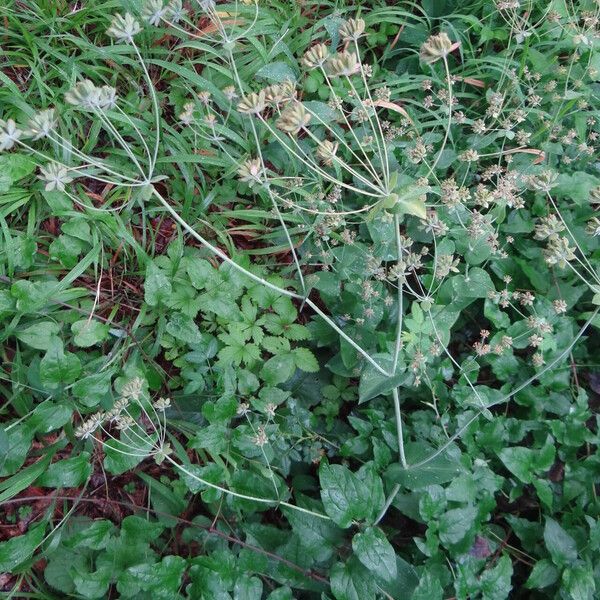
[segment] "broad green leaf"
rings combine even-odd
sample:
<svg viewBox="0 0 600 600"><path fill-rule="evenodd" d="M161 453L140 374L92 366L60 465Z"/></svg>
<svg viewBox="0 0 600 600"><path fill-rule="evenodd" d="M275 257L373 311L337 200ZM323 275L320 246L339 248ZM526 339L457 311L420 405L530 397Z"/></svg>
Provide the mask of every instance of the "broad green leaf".
<svg viewBox="0 0 600 600"><path fill-rule="evenodd" d="M419 583L410 600L441 600L444 598L443 593L443 589L439 580L439 578L427 571L421 576Z"/></svg>
<svg viewBox="0 0 600 600"><path fill-rule="evenodd" d="M452 545L457 544L463 540L470 532L474 526L478 511L475 507L460 508L452 509L443 514L439 520L439 535L440 541L446 545Z"/></svg>
<svg viewBox="0 0 600 600"><path fill-rule="evenodd" d="M37 484L43 487L64 488L77 487L83 484L89 477L92 471L92 466L90 460L90 454L82 451L79 455L53 463L48 468L37 480Z"/></svg>
<svg viewBox="0 0 600 600"><path fill-rule="evenodd" d="M509 556L503 555L494 567L486 569L482 574L480 580L482 596L482 600L506 600L509 596L510 592L512 588L511 581L513 570L512 562Z"/></svg>
<svg viewBox="0 0 600 600"><path fill-rule="evenodd" d="M161 269L153 262L149 262L146 269L146 276L144 286L144 297L149 306L156 306L162 301L166 300L172 294L172 287L170 281Z"/></svg>
<svg viewBox="0 0 600 600"><path fill-rule="evenodd" d="M596 597L596 583L594 571L591 565L580 565L565 569L562 576L562 580L565 590L569 594L569 598L573 600L591 600Z"/></svg>
<svg viewBox="0 0 600 600"><path fill-rule="evenodd" d="M321 496L326 512L341 528L348 528L354 520L361 520L370 515L372 508L372 491L358 477L347 468L341 465L330 465L324 462L319 469L319 475L321 487Z"/></svg>
<svg viewBox="0 0 600 600"><path fill-rule="evenodd" d="M302 347L298 347L293 350L294 361L297 368L305 372L318 372L320 367L318 362L313 353L308 348Z"/></svg>
<svg viewBox="0 0 600 600"><path fill-rule="evenodd" d="M95 319L82 319L72 324L71 329L74 335L74 343L78 346L84 348L90 347L99 343L107 337L109 329L109 326Z"/></svg>
<svg viewBox="0 0 600 600"><path fill-rule="evenodd" d="M294 82L296 81L296 75L293 69L286 63L278 61L263 66L256 72L255 77L259 79L265 79L272 82L281 83L288 80Z"/></svg>
<svg viewBox="0 0 600 600"><path fill-rule="evenodd" d="M53 341L40 363L40 379L43 385L48 388L53 389L68 385L76 381L80 374L82 369L80 360L76 355L70 352L65 352L60 341Z"/></svg>
<svg viewBox="0 0 600 600"><path fill-rule="evenodd" d="M396 558L394 550L382 531L376 527L368 527L364 532L358 533L353 537L352 546L355 554L363 565L384 579L391 582L397 575Z"/></svg>
<svg viewBox="0 0 600 600"><path fill-rule="evenodd" d="M425 444L410 443L405 445L405 451L409 466L406 470L397 463L393 463L386 472L386 476L391 482L396 483L410 490L418 490L433 484L442 484L451 481L465 470L460 461L460 454L455 446L435 455L435 449L429 447ZM419 466L410 466L424 463Z"/></svg>
<svg viewBox="0 0 600 600"><path fill-rule="evenodd" d="M32 173L36 167L35 161L30 157L23 154L4 154L0 155L0 193L8 191L14 183Z"/></svg>
<svg viewBox="0 0 600 600"><path fill-rule="evenodd" d="M0 542L0 573L14 573L18 566L29 559L33 554L36 549L41 543L44 537L46 525L45 521L30 528L26 534L14 537L4 542Z"/></svg>
<svg viewBox="0 0 600 600"><path fill-rule="evenodd" d="M377 587L371 573L359 562L355 558L351 558L346 564L336 563L331 570L330 579L331 592L336 600L375 600Z"/></svg>
<svg viewBox="0 0 600 600"><path fill-rule="evenodd" d="M543 535L546 547L556 565L561 566L571 565L576 561L578 556L576 543L572 536L566 532L558 522L551 518L547 517Z"/></svg>
<svg viewBox="0 0 600 600"><path fill-rule="evenodd" d="M401 361L397 366L395 374L391 377L382 373L374 366L370 364L366 364L361 374L359 385L359 403L365 402L379 395L389 394L396 387L401 386L408 376L404 371L406 366ZM393 366L393 362L388 356L380 355L376 355L372 358L385 370L390 372Z"/></svg>
<svg viewBox="0 0 600 600"><path fill-rule="evenodd" d="M166 327L167 332L178 340L190 345L199 344L203 341L202 335L198 327L194 321L190 316L178 312L174 312L170 317Z"/></svg>
<svg viewBox="0 0 600 600"><path fill-rule="evenodd" d="M48 350L52 343L56 339L60 329L60 325L52 321L43 321L31 325L21 330L16 332L16 336L19 340L36 349L41 350Z"/></svg>
<svg viewBox="0 0 600 600"><path fill-rule="evenodd" d="M534 566L524 586L531 589L542 589L554 584L559 579L559 571L553 563L548 559L540 559Z"/></svg>

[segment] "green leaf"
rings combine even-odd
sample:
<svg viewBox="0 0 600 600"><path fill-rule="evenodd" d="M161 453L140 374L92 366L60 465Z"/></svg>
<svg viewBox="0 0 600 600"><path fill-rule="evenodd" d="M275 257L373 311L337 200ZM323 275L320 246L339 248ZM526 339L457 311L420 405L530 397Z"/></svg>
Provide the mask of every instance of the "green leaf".
<svg viewBox="0 0 600 600"><path fill-rule="evenodd" d="M394 550L382 531L376 527L369 527L362 533L357 533L352 540L352 547L357 557L363 565L387 581L393 580L397 576L396 558Z"/></svg>
<svg viewBox="0 0 600 600"><path fill-rule="evenodd" d="M331 570L330 581L331 591L336 600L375 600L376 586L374 579L368 570L359 562L354 558L352 558L344 564L340 563L336 563Z"/></svg>
<svg viewBox="0 0 600 600"><path fill-rule="evenodd" d="M530 589L541 589L552 585L559 579L559 572L555 565L548 559L540 559L534 566L524 586Z"/></svg>
<svg viewBox="0 0 600 600"><path fill-rule="evenodd" d="M421 577L419 583L410 600L441 600L444 598L443 593L443 589L438 577L435 576L428 571L426 571Z"/></svg>
<svg viewBox="0 0 600 600"><path fill-rule="evenodd" d="M508 555L503 555L498 562L493 568L484 570L481 576L480 580L482 596L482 600L506 600L509 596L512 587L511 582L513 571L512 563Z"/></svg>
<svg viewBox="0 0 600 600"><path fill-rule="evenodd" d="M342 528L348 528L354 520L360 520L366 518L371 512L372 507L371 496L371 490L353 473L347 468L341 465L330 465L323 461L319 470L319 475L321 487L321 497L326 513Z"/></svg>
<svg viewBox="0 0 600 600"><path fill-rule="evenodd" d="M473 507L463 507L449 510L440 517L439 522L439 535L440 541L446 545L452 545L457 544L463 540L470 532L474 525L478 514L477 508Z"/></svg>
<svg viewBox="0 0 600 600"><path fill-rule="evenodd" d="M110 473L114 475L119 475L137 466L144 458L145 453L149 453L153 445L151 440L139 441L135 438L138 447L134 453L128 446L117 440L110 439L105 442L103 447L105 454L104 463L104 468Z"/></svg>
<svg viewBox="0 0 600 600"><path fill-rule="evenodd" d="M305 372L318 372L320 368L317 360L312 352L308 348L302 347L298 347L292 351L296 367Z"/></svg>
<svg viewBox="0 0 600 600"><path fill-rule="evenodd" d="M266 361L260 373L261 378L269 385L276 385L288 381L294 373L296 368L295 359L294 355L290 353L284 355L279 354L272 357Z"/></svg>
<svg viewBox="0 0 600 600"><path fill-rule="evenodd" d="M0 157L0 192L7 192L14 183L32 173L36 169L36 164L34 160L28 156L21 154L2 154Z"/></svg>
<svg viewBox="0 0 600 600"><path fill-rule="evenodd" d="M254 576L252 577L244 574L237 581L234 588L234 596L236 600L254 600L262 598L263 586L262 582L259 578Z"/></svg>
<svg viewBox="0 0 600 600"><path fill-rule="evenodd" d="M57 340L57 336L60 330L60 325L52 321L42 321L33 324L19 331L15 334L18 339L35 349L42 350L48 350L53 341Z"/></svg>
<svg viewBox="0 0 600 600"><path fill-rule="evenodd" d="M147 266L144 287L144 298L147 304L151 306L157 306L161 301L165 301L172 293L172 287L170 281L160 268L153 262L149 262Z"/></svg>
<svg viewBox="0 0 600 600"><path fill-rule="evenodd" d="M575 541L561 526L558 522L551 518L547 517L543 535L546 547L554 562L558 566L564 566L573 564L577 559L578 555Z"/></svg>
<svg viewBox="0 0 600 600"><path fill-rule="evenodd" d="M278 61L263 66L256 72L255 77L259 79L265 79L277 83L281 83L288 80L294 82L296 81L296 75L293 69L288 64Z"/></svg>
<svg viewBox="0 0 600 600"><path fill-rule="evenodd" d="M87 451L82 453L74 457L62 460L52 464L48 468L37 480L36 484L43 487L60 488L68 488L77 487L83 484L89 477L92 471L92 465L90 461L90 455Z"/></svg>
<svg viewBox="0 0 600 600"><path fill-rule="evenodd" d="M569 593L572 600L592 600L597 597L595 593L596 587L594 572L591 565L583 565L565 569L562 576L562 582L566 591Z"/></svg>
<svg viewBox="0 0 600 600"><path fill-rule="evenodd" d="M397 366L396 372L392 377L382 374L377 368L370 364L365 365L360 377L359 388L359 403L365 402L377 396L389 393L394 389L402 384L407 378L406 372L404 374L405 365L400 362ZM393 362L389 357L381 355L376 355L372 358L385 370L391 372L393 366Z"/></svg>
<svg viewBox="0 0 600 600"><path fill-rule="evenodd" d="M51 389L62 387L72 383L77 380L81 372L81 363L78 357L74 354L70 352L65 352L60 341L53 341L40 363L40 379L43 385Z"/></svg>
<svg viewBox="0 0 600 600"><path fill-rule="evenodd" d="M391 464L386 473L391 482L396 483L410 490L418 490L434 484L442 484L451 481L465 470L460 461L460 454L455 447L434 456L435 449L423 444L410 443L405 445L406 456L409 465L427 461L420 466L409 466L406 470L397 463Z"/></svg>
<svg viewBox="0 0 600 600"><path fill-rule="evenodd" d="M46 434L65 425L70 420L72 413L72 407L66 404L47 400L37 405L28 421L28 425L38 433Z"/></svg>
<svg viewBox="0 0 600 600"><path fill-rule="evenodd" d="M85 348L90 347L99 343L107 337L109 329L109 326L95 319L82 319L72 324L71 329L74 336L74 342L77 346Z"/></svg>
<svg viewBox="0 0 600 600"><path fill-rule="evenodd" d="M531 483L535 474L533 463L536 455L538 451L523 447L512 447L502 449L499 454L500 458L510 472L514 474L518 479L525 483Z"/></svg>
<svg viewBox="0 0 600 600"><path fill-rule="evenodd" d="M36 549L41 543L44 537L46 527L46 523L44 522L36 526L31 527L26 534L12 538L7 541L0 543L0 573L14 573L19 565L31 558Z"/></svg>
<svg viewBox="0 0 600 600"><path fill-rule="evenodd" d="M176 597L177 592L181 584L181 579L186 567L186 560L179 556L165 556L161 562L153 564L145 562L128 568L125 577L120 578L120 582L137 585L142 591L153 591L152 598L167 598Z"/></svg>
<svg viewBox="0 0 600 600"><path fill-rule="evenodd" d="M489 292L496 289L488 273L484 270L478 267L474 267L469 270L467 275L458 275L452 278L452 283L458 300L468 299L487 298Z"/></svg>
<svg viewBox="0 0 600 600"><path fill-rule="evenodd" d="M178 340L190 345L199 344L203 341L201 332L195 322L190 316L177 312L176 312L171 315L166 327L167 332Z"/></svg>

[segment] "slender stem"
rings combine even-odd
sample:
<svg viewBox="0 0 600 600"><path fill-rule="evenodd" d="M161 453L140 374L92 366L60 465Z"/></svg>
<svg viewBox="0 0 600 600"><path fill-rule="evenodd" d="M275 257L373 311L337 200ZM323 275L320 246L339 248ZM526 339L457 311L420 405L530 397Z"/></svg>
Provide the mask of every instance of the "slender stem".
<svg viewBox="0 0 600 600"><path fill-rule="evenodd" d="M441 158L443 152L447 143L452 122L452 106L453 102L452 83L448 63L446 56L442 57L444 64L448 88L448 120L443 141L434 163L430 166L428 175L434 171Z"/></svg>
<svg viewBox="0 0 600 600"><path fill-rule="evenodd" d="M402 342L401 338L403 323L403 283L400 278L398 281L398 288L397 301L398 299L397 330L393 360L392 373L395 374L397 368ZM395 214L394 221L398 257L398 261L402 261L402 250L403 252L400 230L399 216Z"/></svg>
<svg viewBox="0 0 600 600"><path fill-rule="evenodd" d="M402 418L398 388L396 387L392 391L394 406L396 423L397 433L397 437L399 448L399 458L401 466L405 469L409 468L406 459L404 447L403 432Z"/></svg>
<svg viewBox="0 0 600 600"><path fill-rule="evenodd" d="M211 488L220 491L225 494L238 498L264 504L273 504L286 507L325 520L332 520L328 516L287 502L274 499L270 499L252 496L233 491L208 481L198 476L190 471L180 464L173 460L170 456L165 456L166 460L170 462L174 467L198 482Z"/></svg>
<svg viewBox="0 0 600 600"><path fill-rule="evenodd" d="M160 111L154 85L142 57L136 44L132 41L132 44L144 73L149 89L153 105L155 120L155 142L153 155L150 160L150 165L148 179L151 179L156 164L160 142Z"/></svg>
<svg viewBox="0 0 600 600"><path fill-rule="evenodd" d="M395 484L392 490L374 523L376 525L383 519L392 503L398 493L400 489L400 484Z"/></svg>
<svg viewBox="0 0 600 600"><path fill-rule="evenodd" d="M335 184L360 194L377 198L381 198L381 194L377 188L370 183L370 187L380 193L375 193L369 192L360 189L338 180L322 169L315 162L310 162L301 156L290 146L285 142L281 135L279 135L265 119L259 113L258 117L267 128L271 134L275 136L276 138L288 152L297 158L304 164L327 180ZM298 143L294 141L297 147Z"/></svg>
<svg viewBox="0 0 600 600"><path fill-rule="evenodd" d="M389 185L390 172L389 165L389 159L386 146L385 138L380 120L377 114L377 109L372 98L363 67L362 62L360 62L360 66L361 73L367 96L374 112L374 117L377 124L383 148L382 152L383 156L383 166L385 173L384 177L386 184L386 189ZM360 55L357 38L354 43L357 55L360 61Z"/></svg>

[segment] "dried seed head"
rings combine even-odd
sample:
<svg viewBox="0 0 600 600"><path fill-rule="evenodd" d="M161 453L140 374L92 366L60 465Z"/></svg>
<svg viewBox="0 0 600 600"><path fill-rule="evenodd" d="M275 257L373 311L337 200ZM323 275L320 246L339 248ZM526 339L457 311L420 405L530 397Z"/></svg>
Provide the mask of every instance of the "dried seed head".
<svg viewBox="0 0 600 600"><path fill-rule="evenodd" d="M36 140L46 137L52 130L56 128L57 124L55 109L47 109L38 112L28 121L26 134Z"/></svg>
<svg viewBox="0 0 600 600"><path fill-rule="evenodd" d="M153 403L154 408L157 410L163 411L170 407L171 406L171 402L169 398L163 398L161 397Z"/></svg>
<svg viewBox="0 0 600 600"><path fill-rule="evenodd" d="M186 102L183 106L183 110L178 116L179 121L184 125L188 126L192 124L194 120L194 116L193 115L195 107L194 102Z"/></svg>
<svg viewBox="0 0 600 600"><path fill-rule="evenodd" d="M222 92L229 101L232 101L238 98L238 95L236 90L234 86L228 86L224 88L223 87Z"/></svg>
<svg viewBox="0 0 600 600"><path fill-rule="evenodd" d="M135 377L124 385L121 391L122 398L130 400L138 401L141 396L144 382L140 377Z"/></svg>
<svg viewBox="0 0 600 600"><path fill-rule="evenodd" d="M137 20L129 13L125 13L124 16L118 13L114 17L106 33L118 41L129 43L133 43L133 37L141 31L141 27Z"/></svg>
<svg viewBox="0 0 600 600"><path fill-rule="evenodd" d="M167 6L167 10L166 17L168 21L175 24L185 18L186 12L182 4L182 0L170 0Z"/></svg>
<svg viewBox="0 0 600 600"><path fill-rule="evenodd" d="M46 182L45 189L47 191L54 191L52 190L64 191L67 184L73 181L73 178L69 176L67 167L55 162L51 162L44 167L40 167L40 173L42 174L37 177Z"/></svg>
<svg viewBox="0 0 600 600"><path fill-rule="evenodd" d="M0 152L11 149L20 138L23 133L16 125L15 121L12 119L5 120L0 119Z"/></svg>
<svg viewBox="0 0 600 600"><path fill-rule="evenodd" d="M452 42L446 33L442 32L442 33L435 35L429 37L421 47L420 52L420 59L424 62L431 64L448 55L451 50L453 45Z"/></svg>
<svg viewBox="0 0 600 600"><path fill-rule="evenodd" d="M110 86L96 87L92 81L86 79L78 83L65 94L65 101L70 104L84 110L105 110L113 108L117 102L116 89Z"/></svg>
<svg viewBox="0 0 600 600"><path fill-rule="evenodd" d="M211 99L211 93L208 91L202 91L197 94L199 100L202 104L207 106L210 103Z"/></svg>
<svg viewBox="0 0 600 600"><path fill-rule="evenodd" d="M548 246L544 251L545 259L546 263L551 266L556 265L561 268L565 268L569 262L576 258L575 252L575 248L570 247L568 238L556 236L550 238Z"/></svg>
<svg viewBox="0 0 600 600"><path fill-rule="evenodd" d="M295 135L299 133L300 130L307 126L310 120L311 116L300 102L295 104L288 106L283 112L280 118L277 120L276 125L279 129L291 135Z"/></svg>
<svg viewBox="0 0 600 600"><path fill-rule="evenodd" d="M558 178L558 175L554 172L550 170L546 170L538 175L530 177L528 181L530 186L534 190L544 192L549 192L555 185Z"/></svg>
<svg viewBox="0 0 600 600"><path fill-rule="evenodd" d="M589 200L590 204L596 208L600 207L600 186L599 186L590 190L589 196Z"/></svg>
<svg viewBox="0 0 600 600"><path fill-rule="evenodd" d="M142 8L141 13L142 19L151 25L158 26L163 18L168 14L168 7L163 5L163 0L146 0Z"/></svg>
<svg viewBox="0 0 600 600"><path fill-rule="evenodd" d="M323 66L329 57L329 48L324 44L317 44L309 49L304 55L301 61L303 65L310 69L312 69Z"/></svg>
<svg viewBox="0 0 600 600"><path fill-rule="evenodd" d="M260 182L263 169L262 168L262 164L259 158L247 159L239 168L238 171L238 176L241 181L249 183L252 182Z"/></svg>
<svg viewBox="0 0 600 600"><path fill-rule="evenodd" d="M123 431L127 430L134 426L135 422L133 418L128 415L123 416L119 416L115 421L115 425L118 430Z"/></svg>
<svg viewBox="0 0 600 600"><path fill-rule="evenodd" d="M335 77L342 76L348 77L360 71L360 65L356 54L345 51L332 56L330 58L327 63L328 70L331 76Z"/></svg>
<svg viewBox="0 0 600 600"><path fill-rule="evenodd" d="M357 41L361 37L365 30L365 23L363 19L359 18L355 19L351 18L344 22L341 26L339 30L340 35L344 41Z"/></svg>
<svg viewBox="0 0 600 600"><path fill-rule="evenodd" d="M243 97L238 104L238 111L245 114L259 114L265 109L266 105L265 92L261 91L258 93L251 93Z"/></svg>
<svg viewBox="0 0 600 600"><path fill-rule="evenodd" d="M287 99L282 85L278 84L274 84L267 87L263 90L265 95L266 102L275 107L276 107L283 103Z"/></svg>
<svg viewBox="0 0 600 600"><path fill-rule="evenodd" d="M333 164L333 160L337 152L339 146L339 142L334 142L326 140L319 144L316 153L317 156L322 163L327 166L331 166Z"/></svg>

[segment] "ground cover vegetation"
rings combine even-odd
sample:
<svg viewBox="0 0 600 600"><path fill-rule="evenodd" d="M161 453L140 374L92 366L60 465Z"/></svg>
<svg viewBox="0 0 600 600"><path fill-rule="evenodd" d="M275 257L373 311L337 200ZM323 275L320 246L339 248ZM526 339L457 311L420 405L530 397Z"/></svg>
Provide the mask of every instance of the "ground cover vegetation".
<svg viewBox="0 0 600 600"><path fill-rule="evenodd" d="M428 600L531 598L592 599L600 593L599 435L600 179L599 162L600 3L594 0L433 0L388 2L155 0L4 0L0 12L0 588L4 598Z"/></svg>

